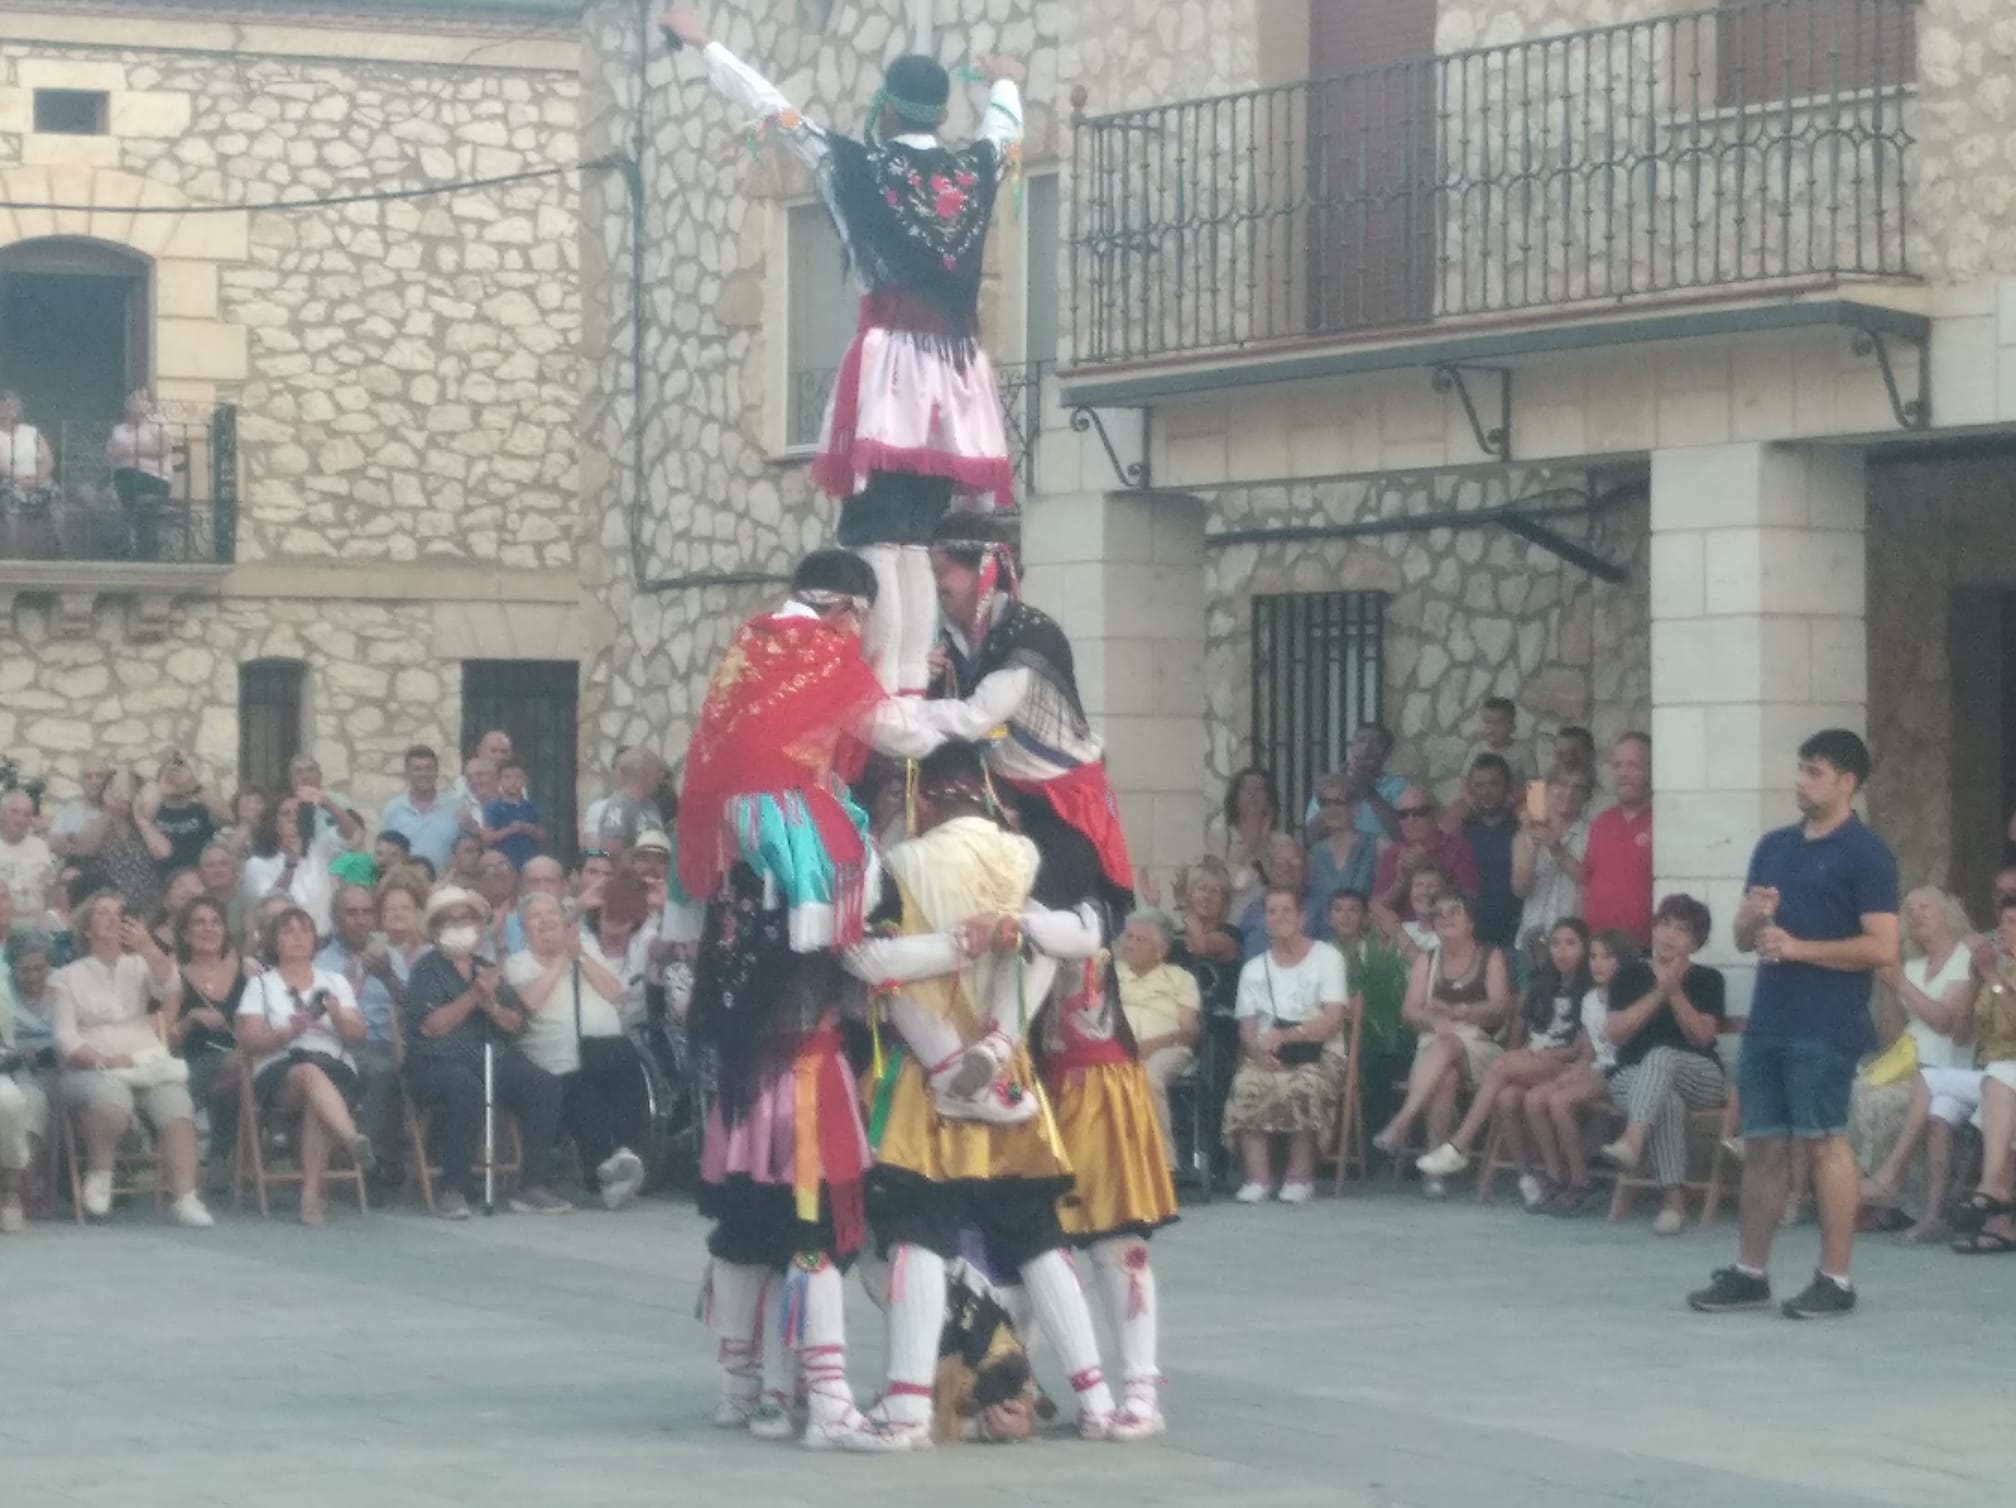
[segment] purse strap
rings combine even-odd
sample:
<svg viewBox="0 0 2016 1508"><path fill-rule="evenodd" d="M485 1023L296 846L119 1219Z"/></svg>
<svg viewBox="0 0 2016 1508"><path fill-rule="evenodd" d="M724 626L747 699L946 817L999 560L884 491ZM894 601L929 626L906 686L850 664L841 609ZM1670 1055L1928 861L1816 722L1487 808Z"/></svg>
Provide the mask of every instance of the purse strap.
<svg viewBox="0 0 2016 1508"><path fill-rule="evenodd" d="M581 968L577 958L572 964L571 977L574 1021L576 1031L577 1045L582 1039Z"/></svg>

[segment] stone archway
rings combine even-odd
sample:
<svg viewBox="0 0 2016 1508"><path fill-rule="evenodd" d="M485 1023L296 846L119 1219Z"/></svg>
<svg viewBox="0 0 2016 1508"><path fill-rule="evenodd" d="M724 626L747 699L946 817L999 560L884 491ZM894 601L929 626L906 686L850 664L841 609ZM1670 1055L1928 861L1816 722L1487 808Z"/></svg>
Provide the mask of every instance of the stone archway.
<svg viewBox="0 0 2016 1508"><path fill-rule="evenodd" d="M121 247L83 237L57 236L19 242L0 251L0 387L20 391L28 411L46 423L109 420L119 413L122 393L151 384L153 368L152 259Z"/></svg>

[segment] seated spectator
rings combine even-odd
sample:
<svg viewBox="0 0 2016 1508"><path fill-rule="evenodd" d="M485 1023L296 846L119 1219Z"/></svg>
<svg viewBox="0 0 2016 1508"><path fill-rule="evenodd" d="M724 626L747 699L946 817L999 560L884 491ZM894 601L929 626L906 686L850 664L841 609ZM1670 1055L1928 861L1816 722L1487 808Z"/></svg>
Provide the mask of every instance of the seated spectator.
<svg viewBox="0 0 2016 1508"><path fill-rule="evenodd" d="M236 851L220 837L206 847L198 862L197 873L202 886L202 894L224 911L231 936L235 939L241 935L246 898L243 892L241 865Z"/></svg>
<svg viewBox="0 0 2016 1508"><path fill-rule="evenodd" d="M546 829L538 807L526 796L526 770L516 759L503 763L498 772L499 795L483 809L481 835L486 845L504 854L518 871L544 849Z"/></svg>
<svg viewBox="0 0 2016 1508"><path fill-rule="evenodd" d="M38 917L47 904L47 896L56 876L56 858L46 840L33 827L35 814L33 801L26 791L15 789L0 795L0 882L9 886L20 914Z"/></svg>
<svg viewBox="0 0 2016 1508"><path fill-rule="evenodd" d="M411 843L405 834L396 831L382 830L374 837L372 857L374 884L412 861Z"/></svg>
<svg viewBox="0 0 2016 1508"><path fill-rule="evenodd" d="M230 805L230 822L218 835L218 840L227 843L241 863L251 854L253 842L270 801L268 794L260 787L240 786L233 796Z"/></svg>
<svg viewBox="0 0 2016 1508"><path fill-rule="evenodd" d="M1277 1135L1288 1139L1287 1161L1278 1196L1283 1203L1303 1203L1313 1196L1317 1151L1334 1143L1348 1067L1341 1033L1352 1007L1343 960L1333 947L1304 935L1302 897L1298 888L1272 885L1263 897L1269 946L1241 970L1237 1011L1244 1059L1233 1080L1223 1119L1223 1138L1241 1157L1244 1181L1235 1198L1247 1205L1265 1200L1273 1188L1269 1142Z"/></svg>
<svg viewBox="0 0 2016 1508"><path fill-rule="evenodd" d="M1520 822L1513 806L1514 783L1510 766L1496 753L1484 752L1471 761L1464 783L1463 816L1453 824L1446 814L1442 824L1459 832L1471 851L1478 877L1477 903L1479 936L1488 944L1506 949L1516 945L1522 906L1515 889L1514 850Z"/></svg>
<svg viewBox="0 0 2016 1508"><path fill-rule="evenodd" d="M648 901L642 882L629 869L620 869L605 883L596 907L582 914L583 956L593 961L621 987L611 998L627 1030L643 1030L648 1018L646 995L653 931L648 925Z"/></svg>
<svg viewBox="0 0 2016 1508"><path fill-rule="evenodd" d="M171 1021L181 992L175 966L139 921L128 917L120 897L103 891L80 904L76 921L83 955L56 973L53 982L53 1036L64 1069L58 1083L66 1106L79 1112L86 1167L82 1195L85 1213L98 1219L110 1212L116 1151L139 1112L152 1128L172 1200L173 1217L182 1225L203 1228L214 1223L197 1190L197 1143L186 1066L171 1056L149 1012L155 1002Z"/></svg>
<svg viewBox="0 0 2016 1508"><path fill-rule="evenodd" d="M46 1132L46 1103L42 1108L42 1126L37 1128L35 1105L42 1094L34 1079L34 1057L20 1048L15 1022L21 1011L15 999L11 974L0 973L0 1234L18 1234L26 1227L25 1188L28 1172L40 1153L35 1141ZM0 937L12 926L12 898L0 885Z"/></svg>
<svg viewBox="0 0 2016 1508"><path fill-rule="evenodd" d="M480 838L473 834L465 834L452 846L450 868L436 877L436 888L453 887L474 890L479 888L481 880L481 860L485 851Z"/></svg>
<svg viewBox="0 0 2016 1508"><path fill-rule="evenodd" d="M174 953L176 946L176 924L182 911L188 903L204 894L200 876L195 869L178 869L165 874L161 910L149 921L150 929L164 952Z"/></svg>
<svg viewBox="0 0 2016 1508"><path fill-rule="evenodd" d="M1359 1083L1369 1113L1389 1116L1393 1107L1388 1083L1406 1072L1413 1045L1400 1020L1410 968L1398 949L1371 926L1368 898L1348 889L1330 898L1328 939L1344 957L1351 989L1361 1000L1362 1025L1360 1039Z"/></svg>
<svg viewBox="0 0 2016 1508"><path fill-rule="evenodd" d="M1263 862L1268 879L1267 890L1288 889L1305 898L1303 933L1305 937L1321 928L1309 926L1307 894L1307 860L1301 843L1292 835L1277 833L1268 845ZM1238 924L1242 939L1243 959L1251 960L1267 950L1270 944L1265 918L1265 894L1255 897L1242 914Z"/></svg>
<svg viewBox="0 0 2016 1508"><path fill-rule="evenodd" d="M380 843L394 835L404 843L406 854L418 854L440 869L448 866L455 841L463 830L460 820L464 803L451 793L440 792L438 755L431 746L416 744L406 749L403 762L406 789L383 804L378 825ZM380 851L379 861L385 864L386 856Z"/></svg>
<svg viewBox="0 0 2016 1508"><path fill-rule="evenodd" d="M1594 1107L1612 1104L1609 1079L1616 1069L1616 1048L1606 1029L1616 977L1640 962L1636 945L1627 934L1615 930L1592 935L1589 944L1589 986L1580 1003L1581 1028L1572 1062L1560 1075L1527 1091L1523 1110L1528 1132L1541 1164L1543 1197L1539 1206L1527 1205L1535 1212L1575 1217L1592 1208L1602 1191L1589 1174L1582 1122Z"/></svg>
<svg viewBox="0 0 2016 1508"><path fill-rule="evenodd" d="M1588 770L1573 766L1556 766L1547 776L1547 808L1544 818L1524 810L1512 850L1512 890L1524 901L1518 931L1520 948L1530 951L1547 938L1561 919L1580 916L1582 867L1588 844L1589 822L1585 814L1593 777Z"/></svg>
<svg viewBox="0 0 2016 1508"><path fill-rule="evenodd" d="M1988 1065L1980 1087L1981 1100L1978 1118L1983 1140L1982 1168L1976 1189L1955 1213L1954 1225L1962 1233L1951 1249L1962 1255L2004 1254L2016 1250L2016 977L2004 974L1992 985L1976 1001L1976 1028L1983 1036L1976 1057Z"/></svg>
<svg viewBox="0 0 2016 1508"><path fill-rule="evenodd" d="M100 886L109 886L120 895L133 916L150 917L159 912L163 891L163 878L136 824L133 807L134 786L130 776L117 776L105 787L103 820L81 834L76 842L80 864L94 871Z"/></svg>
<svg viewBox="0 0 2016 1508"><path fill-rule="evenodd" d="M436 1214L449 1221L469 1218L471 1198L481 1191L485 1042L494 1046L494 1103L518 1119L524 1154L523 1179L508 1205L520 1213L564 1213L572 1207L549 1190L563 1093L557 1079L531 1062L512 1043L525 1026L525 1015L500 999L501 969L476 955L491 916L481 896L453 886L436 891L429 903L425 921L435 947L414 966L402 1007L406 1084L416 1103L431 1115L432 1154L443 1170L443 1189L436 1202Z"/></svg>
<svg viewBox="0 0 2016 1508"><path fill-rule="evenodd" d="M247 981L225 912L209 897L200 894L188 901L177 915L171 947L179 964L182 991L179 1011L170 1032L170 1044L188 1066L191 1097L207 1116L209 1161L216 1168L226 1165L234 1147L239 1120L239 1093L243 1062L236 1057L235 1018Z"/></svg>
<svg viewBox="0 0 2016 1508"><path fill-rule="evenodd" d="M626 1035L617 1004L625 986L588 948L579 929L569 927L557 898L536 892L523 903L528 948L509 957L503 973L527 1019L518 1047L537 1066L558 1078L562 1089L562 1120L581 1158L584 1185L611 1210L633 1203L645 1183L646 1167L633 1147L646 1144L649 1116L643 1067L637 1049Z"/></svg>
<svg viewBox="0 0 2016 1508"><path fill-rule="evenodd" d="M1435 904L1444 892L1455 888L1449 876L1438 868L1431 866L1415 870L1408 879L1405 919L1402 910L1388 907L1375 898L1370 904L1371 915L1379 934L1395 948L1409 967L1420 957L1432 952L1438 944L1434 922Z"/></svg>
<svg viewBox="0 0 2016 1508"><path fill-rule="evenodd" d="M318 788L308 787L273 804L263 817L253 845L253 855L245 863L245 887L256 896L283 895L308 914L325 936L333 924L331 908L336 881L330 866L339 854L353 850L364 834L356 815L332 797L324 797ZM318 826L318 813L329 820Z"/></svg>
<svg viewBox="0 0 2016 1508"><path fill-rule="evenodd" d="M104 457L111 474L114 493L127 516L131 557L142 562L160 560L159 513L173 491L178 446L174 429L166 422L145 387L126 395L123 422L111 428Z"/></svg>
<svg viewBox="0 0 2016 1508"><path fill-rule="evenodd" d="M1174 922L1161 910L1139 910L1129 917L1118 943L1116 971L1121 1009L1134 1039L1135 1051L1144 1069L1172 1169L1175 1165L1176 1147L1168 1104L1168 1085L1190 1069L1201 1033L1201 999L1196 979L1190 972L1168 961L1175 938Z"/></svg>
<svg viewBox="0 0 2016 1508"><path fill-rule="evenodd" d="M599 906L608 882L616 872L616 864L607 849L590 846L583 849L574 882L572 901L572 916L578 920Z"/></svg>
<svg viewBox="0 0 2016 1508"><path fill-rule="evenodd" d="M1235 772L1228 781L1223 806L1225 829L1223 862L1231 879L1228 914L1238 916L1259 901L1267 882L1264 868L1270 843L1282 828L1278 794L1271 774L1259 766L1250 766Z"/></svg>
<svg viewBox="0 0 2016 1508"><path fill-rule="evenodd" d="M360 1131L351 1114L358 1094L358 1076L348 1048L365 1040L368 1028L345 978L314 966L318 933L313 919L300 908L288 908L271 923L266 951L269 967L245 988L236 1018L238 1039L251 1062L253 1094L261 1109L300 1114L301 1126L296 1155L302 1180L298 1215L304 1225L320 1226L326 1214L324 1183L331 1147L343 1147L362 1173L376 1169L375 1152L370 1137Z"/></svg>
<svg viewBox="0 0 2016 1508"><path fill-rule="evenodd" d="M46 934L28 930L13 932L7 943L5 956L12 989L0 992L1 1008L11 1007L6 1039L0 1046L0 1055L12 1064L11 1068L0 1069L0 1078L9 1078L22 1101L25 1141L24 1179L14 1186L29 1211L37 1208L47 1195L41 1183L48 1132L49 1097L54 1085L57 1064L53 1028L53 1006L48 987L51 972L49 942Z"/></svg>
<svg viewBox="0 0 2016 1508"><path fill-rule="evenodd" d="M1436 947L1413 962L1402 1019L1418 1036L1406 1094L1399 1111L1373 1139L1373 1145L1389 1156L1398 1155L1414 1122L1426 1115L1430 1146L1446 1141L1455 1124L1458 1087L1476 1090L1503 1049L1500 1036L1513 1011L1510 976L1504 954L1477 939L1472 902L1459 890L1445 890L1434 904ZM1439 1178L1424 1180L1424 1194L1440 1198L1447 1192Z"/></svg>
<svg viewBox="0 0 2016 1508"><path fill-rule="evenodd" d="M542 855L529 860L518 874L518 903L507 921L504 937L506 955L524 951L527 945L522 916L524 901L536 894L544 894L562 903L564 913L567 896L567 877L565 869L557 859Z"/></svg>
<svg viewBox="0 0 2016 1508"><path fill-rule="evenodd" d="M1180 929L1170 951L1169 961L1191 973L1198 983L1202 1010L1210 1017L1231 1018L1235 1007L1238 975L1243 961L1243 942L1239 931L1228 922L1232 886L1229 872L1222 861L1209 854L1188 866L1179 878L1181 889Z"/></svg>
<svg viewBox="0 0 2016 1508"><path fill-rule="evenodd" d="M509 859L498 850L488 849L479 860L477 892L488 905L491 919L481 951L486 957L501 960L510 954L507 939L509 927L514 918L518 897L518 872Z"/></svg>
<svg viewBox="0 0 2016 1508"><path fill-rule="evenodd" d="M402 1128L393 1022L405 981L421 948L415 935L424 901L403 878L388 879L384 895L399 897L394 906L403 934L401 945L378 933L381 900L375 892L356 885L340 886L334 900L334 934L313 957L314 968L343 979L366 1025L363 1039L347 1045L358 1083L354 1102L358 1125L376 1148L396 1147ZM388 1166L380 1170L396 1182L397 1174Z"/></svg>
<svg viewBox="0 0 2016 1508"><path fill-rule="evenodd" d="M1729 1093L1716 1045L1725 1014L1724 978L1718 970L1693 963L1692 957L1712 933L1709 908L1688 895L1665 896L1654 914L1650 959L1621 974L1612 985L1606 1033L1617 1050L1617 1068L1609 1083L1613 1099L1626 1113L1625 1133L1602 1149L1602 1155L1625 1172L1635 1171L1650 1147L1653 1173L1662 1188L1662 1207L1652 1226L1657 1235L1678 1235L1685 1225L1686 1110L1721 1106Z"/></svg>
<svg viewBox="0 0 2016 1508"><path fill-rule="evenodd" d="M1402 922L1431 920L1413 913L1410 884L1415 871L1432 868L1445 874L1451 887L1474 897L1478 874L1474 857L1463 834L1443 832L1435 823L1436 809L1433 796L1420 786L1407 786L1394 809L1401 831L1400 839L1385 846L1379 857L1373 893L1374 903L1395 913Z"/></svg>
<svg viewBox="0 0 2016 1508"><path fill-rule="evenodd" d="M1926 1074L1976 1068L1973 1046L1955 1039L1970 1027L1975 990L1971 959L1964 943L1970 927L1956 897L1934 887L1921 887L1905 897L1902 910L1909 956L1901 966L1878 974L1888 988L1885 1017L1887 1039L1908 1038L1915 1070L1880 1086L1859 1074L1851 1090L1849 1140L1866 1175L1862 1190L1863 1202L1876 1211L1895 1213L1922 1135L1926 1140L1925 1177L1920 1218L1904 1230L1903 1239L1915 1245L1942 1229L1957 1126L1943 1116L1932 1116L1933 1098Z"/></svg>
<svg viewBox="0 0 2016 1508"><path fill-rule="evenodd" d="M1355 817L1356 824L1369 835L1395 841L1403 835L1395 809L1410 784L1405 777L1386 769L1396 741L1390 729L1379 723L1364 723L1353 737L1342 772L1359 792L1362 798ZM1313 796L1303 816L1305 840L1311 841L1327 832L1327 824Z"/></svg>
<svg viewBox="0 0 2016 1508"><path fill-rule="evenodd" d="M1500 1056L1486 1072L1466 1114L1448 1140L1416 1160L1424 1176L1446 1178L1463 1170L1469 1164L1472 1146L1497 1114L1507 1151L1517 1168L1521 1198L1528 1209L1538 1209L1550 1192L1532 1170L1524 1130L1524 1103L1529 1092L1553 1080L1579 1060L1583 1001L1592 984L1588 968L1589 934L1578 917L1557 922L1548 937L1548 958L1528 986L1525 999L1526 1043Z"/></svg>
<svg viewBox="0 0 2016 1508"><path fill-rule="evenodd" d="M1325 832L1311 843L1307 855L1308 881L1306 918L1326 918L1331 896L1347 889L1369 894L1375 880L1382 841L1377 835L1361 831L1355 820L1360 797L1346 775L1331 775L1318 784L1317 801ZM1320 929L1310 926L1312 936Z"/></svg>

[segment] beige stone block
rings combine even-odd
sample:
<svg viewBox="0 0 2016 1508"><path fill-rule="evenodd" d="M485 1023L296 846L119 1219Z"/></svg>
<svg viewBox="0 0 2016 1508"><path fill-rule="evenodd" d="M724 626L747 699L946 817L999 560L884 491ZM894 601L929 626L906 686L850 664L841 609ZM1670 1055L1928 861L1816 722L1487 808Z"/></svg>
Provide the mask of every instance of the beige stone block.
<svg viewBox="0 0 2016 1508"><path fill-rule="evenodd" d="M1105 720L1105 743L1112 783L1117 790L1134 793L1160 793L1190 795L1196 788L1203 750L1203 727L1195 715L1183 718L1112 716Z"/></svg>
<svg viewBox="0 0 2016 1508"><path fill-rule="evenodd" d="M16 66L16 81L24 90L51 89L112 92L125 90L127 81L124 65L116 62L31 57L22 59Z"/></svg>
<svg viewBox="0 0 2016 1508"><path fill-rule="evenodd" d="M157 139L177 139L189 132L192 115L192 98L186 94L162 91L120 91L111 92L108 102L108 124L111 135L118 138Z"/></svg>
<svg viewBox="0 0 2016 1508"><path fill-rule="evenodd" d="M1711 792L1754 791L1782 797L1790 791L1796 771L1796 748L1821 727L1837 726L1861 729L1866 719L1861 705L1802 701L1720 705L1702 709L1705 727L1706 777L1703 788ZM1667 748L1659 744L1659 780L1663 788L1668 780Z"/></svg>
<svg viewBox="0 0 2016 1508"><path fill-rule="evenodd" d="M159 217L173 221L174 232L159 254L184 259L223 261L244 261L249 255L249 217L242 211L215 213L199 213L176 217Z"/></svg>
<svg viewBox="0 0 2016 1508"><path fill-rule="evenodd" d="M1866 620L1859 616L1816 618L1810 622L1810 678L1808 695L1812 701L1865 707L1868 699L1868 664Z"/></svg>
<svg viewBox="0 0 2016 1508"><path fill-rule="evenodd" d="M1707 724L1709 709L1697 706L1664 705L1653 707L1651 732L1657 755L1657 783L1663 791L1697 791L1709 789L1708 769Z"/></svg>
<svg viewBox="0 0 2016 1508"><path fill-rule="evenodd" d="M1823 349L1803 345L1793 364L1794 400L1793 434L1798 437L1826 436L1841 432L1838 415L1840 374L1833 358Z"/></svg>
<svg viewBox="0 0 2016 1508"><path fill-rule="evenodd" d="M1705 533L1704 566L1705 612L1710 615L1747 614L1831 614L1864 603L1865 557L1862 534L1843 531L1724 528Z"/></svg>
<svg viewBox="0 0 2016 1508"><path fill-rule="evenodd" d="M1705 611L1704 551L1708 535L1702 531L1668 531L1655 536L1650 551L1649 590L1652 615L1656 620L1698 619Z"/></svg>
<svg viewBox="0 0 2016 1508"><path fill-rule="evenodd" d="M156 315L167 318L214 319L218 312L218 269L215 263L171 260L158 262L155 267L154 287Z"/></svg>
<svg viewBox="0 0 2016 1508"><path fill-rule="evenodd" d="M1437 395L1422 375L1409 374L1406 381L1385 374L1369 385L1368 397L1374 398L1379 418L1379 437L1385 446L1423 442L1446 443L1452 418L1467 433L1467 424L1461 416L1461 405L1453 394Z"/></svg>
<svg viewBox="0 0 2016 1508"><path fill-rule="evenodd" d="M1275 400L1236 404L1227 441L1228 480L1258 480L1283 476L1289 472L1288 411L1275 394Z"/></svg>
<svg viewBox="0 0 2016 1508"><path fill-rule="evenodd" d="M1158 565L1202 568L1205 557L1206 508L1200 499L1186 495L1162 493L1150 498L1151 558Z"/></svg>
<svg viewBox="0 0 2016 1508"><path fill-rule="evenodd" d="M1298 395L1289 405L1288 461L1282 474L1307 477L1345 474L1372 469L1378 464L1379 446L1376 409L1368 402L1362 389L1330 387Z"/></svg>
<svg viewBox="0 0 2016 1508"><path fill-rule="evenodd" d="M1935 320L1940 320L1997 315L2000 291L2004 284L1993 278L1973 278L1963 282L1938 284L1929 289L1928 313Z"/></svg>
<svg viewBox="0 0 2016 1508"><path fill-rule="evenodd" d="M161 377L198 378L227 382L244 380L249 372L247 331L244 327L213 320L161 318L156 325L156 368Z"/></svg>
<svg viewBox="0 0 2016 1508"><path fill-rule="evenodd" d="M1782 824L1783 798L1752 790L1697 792L1654 791L1655 872L1701 880L1744 876L1758 836L1769 827Z"/></svg>
<svg viewBox="0 0 2016 1508"><path fill-rule="evenodd" d="M1936 422L1943 427L1994 422L2000 416L1999 401L2003 351L1997 342L1997 321L1991 316L1942 321L1934 327L1931 352L1931 384Z"/></svg>
<svg viewBox="0 0 2016 1508"><path fill-rule="evenodd" d="M1222 435L1186 437L1164 436L1157 430L1156 440L1159 450L1154 470L1154 479L1158 485L1181 487L1210 487L1222 485L1230 478L1226 437ZM1105 457L1087 458L1094 468L1107 468ZM1087 481L1099 474L1097 469L1087 469Z"/></svg>
<svg viewBox="0 0 2016 1508"><path fill-rule="evenodd" d="M1739 441L1784 439L1793 433L1795 392L1791 374L1792 347L1789 343L1768 338L1739 344L1730 355L1731 439Z"/></svg>
<svg viewBox="0 0 2016 1508"><path fill-rule="evenodd" d="M31 90L19 88L0 88L0 134L14 134L25 135L33 130L33 94Z"/></svg>
<svg viewBox="0 0 2016 1508"><path fill-rule="evenodd" d="M1625 452L1652 448L1655 444L1657 403L1651 362L1640 356L1628 358L1606 357L1591 364L1585 376L1587 393L1585 424L1589 450L1593 453Z"/></svg>
<svg viewBox="0 0 2016 1508"><path fill-rule="evenodd" d="M1653 705L1751 702L1770 699L1805 700L1809 687L1807 619L1801 618L1774 619L1748 616L1653 622L1651 628L1651 676Z"/></svg>
<svg viewBox="0 0 2016 1508"><path fill-rule="evenodd" d="M1522 396L1515 396L1513 452L1521 461L1583 455L1589 449L1585 410L1580 404L1539 406L1529 405Z"/></svg>
<svg viewBox="0 0 2016 1508"><path fill-rule="evenodd" d="M121 146L115 138L108 136L53 134L31 134L23 140L20 159L25 164L69 168L96 168L117 166Z"/></svg>
<svg viewBox="0 0 2016 1508"><path fill-rule="evenodd" d="M1866 531L1868 481L1864 454L1851 447L1815 447L1802 450L1787 448L1770 452L1774 464L1780 460L1797 465L1800 471L1800 494L1804 504L1803 525L1814 529L1857 532Z"/></svg>

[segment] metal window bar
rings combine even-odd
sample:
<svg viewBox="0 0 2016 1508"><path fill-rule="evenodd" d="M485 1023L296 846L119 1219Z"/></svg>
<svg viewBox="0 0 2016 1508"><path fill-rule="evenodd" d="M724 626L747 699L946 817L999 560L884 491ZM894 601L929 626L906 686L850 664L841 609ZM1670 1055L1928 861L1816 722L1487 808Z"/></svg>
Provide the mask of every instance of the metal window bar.
<svg viewBox="0 0 2016 1508"><path fill-rule="evenodd" d="M1906 235L1919 0L1735 0L1713 8L1446 55L1332 78L1081 118L1074 134L1068 294L1076 362L1091 366L1469 316L1758 284L1909 275Z"/></svg>
<svg viewBox="0 0 2016 1508"><path fill-rule="evenodd" d="M1252 604L1251 672L1253 760L1272 772L1283 802L1284 819L1297 823L1323 775L1343 767L1351 737L1364 723L1382 720L1384 677L1384 628L1387 594L1378 591L1255 595Z"/></svg>

